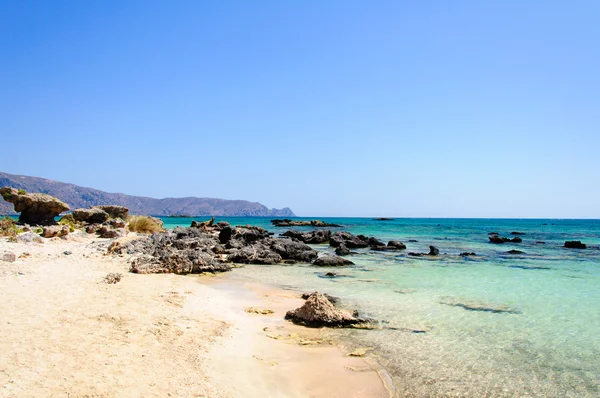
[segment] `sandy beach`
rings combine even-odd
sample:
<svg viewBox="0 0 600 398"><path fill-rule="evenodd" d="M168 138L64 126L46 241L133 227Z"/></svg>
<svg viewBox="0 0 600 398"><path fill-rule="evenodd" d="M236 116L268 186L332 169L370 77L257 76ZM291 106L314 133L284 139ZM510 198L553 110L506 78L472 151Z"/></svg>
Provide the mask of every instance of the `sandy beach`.
<svg viewBox="0 0 600 398"><path fill-rule="evenodd" d="M322 329L310 329L294 325L284 320L285 311L301 306L303 301L297 293L233 279L227 273L219 276L137 275L128 272L127 257L105 254L111 239L100 239L80 231L63 238L43 239L43 243L14 243L0 239L0 253L7 251L18 256L15 262L0 261L0 285L4 294L0 309L0 396L5 397L151 397L385 397L390 395L384 384L385 376L363 358L350 356ZM108 273L120 273L123 278L116 284L105 283L104 278ZM272 310L273 314L260 314L265 309Z"/></svg>

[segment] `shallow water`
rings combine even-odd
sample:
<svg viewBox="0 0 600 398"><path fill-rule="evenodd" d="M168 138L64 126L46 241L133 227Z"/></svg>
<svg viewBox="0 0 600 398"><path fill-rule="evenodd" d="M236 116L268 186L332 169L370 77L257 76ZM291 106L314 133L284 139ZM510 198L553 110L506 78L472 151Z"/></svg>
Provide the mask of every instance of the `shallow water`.
<svg viewBox="0 0 600 398"><path fill-rule="evenodd" d="M407 244L407 250L399 253L358 250L359 254L349 257L356 266L334 269L346 277L324 279L322 274L333 269L302 264L283 266L250 265L233 271L240 276L303 291L319 290L341 297L345 306L359 309L362 314L384 321L387 329L377 331L345 330L335 331L359 345L374 347L379 361L392 373L399 396L504 396L573 397L600 396L600 220L399 219L389 221L349 218L321 219L345 225L341 229L376 237L383 240L398 239ZM288 229L271 227L268 218L222 218L235 225L250 224L261 226L275 232L283 232ZM509 238L512 231L524 232L522 243L488 244L488 233L493 231ZM410 258L406 252L428 252L428 245L438 246L441 256ZM589 245L585 250L563 249L564 240L580 240ZM191 219L164 218L165 226L190 225ZM462 258L458 254L465 251L475 252L478 256ZM330 252L330 246L317 245L316 250ZM524 254L506 254L510 249L521 250Z"/></svg>

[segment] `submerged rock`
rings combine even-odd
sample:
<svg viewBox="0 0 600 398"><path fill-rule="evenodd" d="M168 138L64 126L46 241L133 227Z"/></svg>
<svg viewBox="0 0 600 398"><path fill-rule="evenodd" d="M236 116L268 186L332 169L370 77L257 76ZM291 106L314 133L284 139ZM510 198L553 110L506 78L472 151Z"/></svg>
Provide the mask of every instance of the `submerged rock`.
<svg viewBox="0 0 600 398"><path fill-rule="evenodd" d="M500 313L519 314L523 313L519 310L508 306L502 305L498 305L487 303L475 301L462 301L458 299L452 298L445 298L440 301L440 304L462 308L466 310L473 311L489 312L494 313Z"/></svg>
<svg viewBox="0 0 600 398"><path fill-rule="evenodd" d="M13 203L15 211L21 213L19 217L19 222L23 224L36 225L56 225L55 218L61 213L69 210L69 206L55 197L40 193L26 193L25 191L7 187L0 188L0 195L8 202Z"/></svg>
<svg viewBox="0 0 600 398"><path fill-rule="evenodd" d="M511 268L515 268L529 270L548 270L552 269L550 267L540 266L534 266L516 265L512 265L508 267Z"/></svg>
<svg viewBox="0 0 600 398"><path fill-rule="evenodd" d="M514 235L524 235L527 233L517 231L513 231L509 234Z"/></svg>
<svg viewBox="0 0 600 398"><path fill-rule="evenodd" d="M346 327L366 322L363 319L353 317L349 312L337 309L327 298L326 296L318 292L315 292L309 295L304 305L294 310L287 312L285 318L292 321L294 323L310 327Z"/></svg>
<svg viewBox="0 0 600 398"><path fill-rule="evenodd" d="M351 265L355 264L351 261L338 256L329 255L325 255L325 256L318 258L314 261L313 262L314 265L321 266L335 266L333 267Z"/></svg>
<svg viewBox="0 0 600 398"><path fill-rule="evenodd" d="M580 241L565 241L564 247L567 248L582 249L586 249L587 245L583 243Z"/></svg>
<svg viewBox="0 0 600 398"><path fill-rule="evenodd" d="M464 252L460 253L460 256L464 257L471 256L476 256L476 253L472 252Z"/></svg>

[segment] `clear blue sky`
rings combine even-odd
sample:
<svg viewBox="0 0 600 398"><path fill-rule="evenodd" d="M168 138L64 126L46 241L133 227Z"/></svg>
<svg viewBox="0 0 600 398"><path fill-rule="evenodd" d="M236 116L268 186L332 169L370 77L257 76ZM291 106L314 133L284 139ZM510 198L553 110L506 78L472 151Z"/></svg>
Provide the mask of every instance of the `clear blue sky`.
<svg viewBox="0 0 600 398"><path fill-rule="evenodd" d="M0 2L0 171L44 177L109 191L156 197L201 196L258 201L270 207L291 207L299 216L510 217L567 217L600 218L600 1L131 1L5 1Z"/></svg>

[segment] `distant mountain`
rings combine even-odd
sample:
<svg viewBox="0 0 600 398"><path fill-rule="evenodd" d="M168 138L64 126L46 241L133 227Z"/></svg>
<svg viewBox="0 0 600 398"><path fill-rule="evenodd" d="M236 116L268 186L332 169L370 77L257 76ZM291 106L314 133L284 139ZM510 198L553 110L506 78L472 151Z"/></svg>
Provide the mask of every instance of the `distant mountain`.
<svg viewBox="0 0 600 398"><path fill-rule="evenodd" d="M277 209L270 209L260 203L241 200L229 200L210 198L200 198L196 197L156 199L147 197L132 196L118 193L109 193L98 190L36 177L16 175L0 172L0 187L7 186L25 190L29 192L40 192L55 196L69 205L71 209L84 208L94 205L114 204L124 206L130 209L130 214L138 214L160 216L180 215L201 216L255 216L278 217L295 217L294 213L289 208ZM0 214L15 214L13 205L0 199Z"/></svg>

